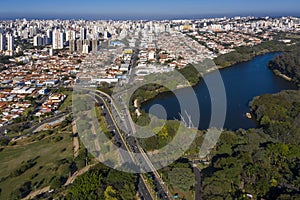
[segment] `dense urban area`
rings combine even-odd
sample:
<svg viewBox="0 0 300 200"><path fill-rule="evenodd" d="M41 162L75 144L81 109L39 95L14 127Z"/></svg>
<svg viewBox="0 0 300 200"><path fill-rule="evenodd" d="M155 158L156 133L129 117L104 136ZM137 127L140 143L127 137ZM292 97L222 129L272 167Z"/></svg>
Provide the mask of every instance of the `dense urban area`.
<svg viewBox="0 0 300 200"><path fill-rule="evenodd" d="M157 78L161 74L171 74L176 71L182 74L192 86L196 85L204 74L250 60L257 56L272 52L283 52L268 63L268 67L277 75L299 86L300 74L300 18L292 17L240 17L228 18L224 17L193 20L136 21L90 20L31 20L21 19L0 21L0 160L0 199L103 199L107 200L158 199L215 199L300 199L300 94L299 90L292 90L255 97L250 103L248 117L257 121L257 128L246 130L224 130L217 145L211 147L211 153L205 157L199 157L198 153L207 130L197 130L197 136L190 147L181 158L167 167L157 170L148 161L147 152L152 152L165 146L175 137L180 121L171 119L162 127L157 127L153 137L146 139L132 139L121 130L119 120L124 120L124 125L133 132L132 123L143 125L149 124L150 116L140 107L143 103L162 93L167 92L168 88L157 84L145 85L133 94L129 108L125 113L119 114L117 104L111 96L115 86L130 87L138 83ZM72 99L73 89L78 83L94 90L95 112L101 128L116 146L134 153L140 153L152 172L142 174L122 172L108 167L99 162L103 149L93 153L86 149L83 138L78 132L84 133L88 130L97 130L87 120L85 124L73 116ZM203 64L208 60L214 61L212 65ZM91 131L92 136L98 133ZM175 87L182 88L183 84Z"/></svg>

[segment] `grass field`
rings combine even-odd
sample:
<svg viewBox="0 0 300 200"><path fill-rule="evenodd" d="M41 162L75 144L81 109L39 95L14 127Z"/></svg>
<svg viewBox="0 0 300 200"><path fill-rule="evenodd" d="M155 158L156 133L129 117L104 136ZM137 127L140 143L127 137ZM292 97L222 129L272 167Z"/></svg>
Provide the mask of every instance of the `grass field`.
<svg viewBox="0 0 300 200"><path fill-rule="evenodd" d="M53 177L63 175L69 165L62 161L63 159L72 160L73 158L73 142L70 136L70 132L66 131L68 132L58 133L45 139L23 146L15 146L5 147L0 153L0 179L2 179L0 183L1 192L0 199L10 199L11 192L17 190L23 184L28 181L31 181L32 188L33 190L37 189L42 188L49 185ZM15 177L9 176L27 162L27 161L31 159L35 159L36 164L30 168L20 175ZM57 138L61 139L59 142ZM6 179L2 178L9 177Z"/></svg>
<svg viewBox="0 0 300 200"><path fill-rule="evenodd" d="M63 110L68 107L72 105L72 91L64 91L63 93L67 95L67 96L63 103L59 108L60 111Z"/></svg>
<svg viewBox="0 0 300 200"><path fill-rule="evenodd" d="M286 37L286 38L293 39L300 39L300 35L291 34L287 34Z"/></svg>

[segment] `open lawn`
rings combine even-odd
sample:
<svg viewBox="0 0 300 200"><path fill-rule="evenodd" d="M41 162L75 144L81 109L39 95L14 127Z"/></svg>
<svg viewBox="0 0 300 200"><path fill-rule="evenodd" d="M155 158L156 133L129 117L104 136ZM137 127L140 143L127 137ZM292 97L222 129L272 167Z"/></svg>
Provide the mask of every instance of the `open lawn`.
<svg viewBox="0 0 300 200"><path fill-rule="evenodd" d="M67 95L67 96L63 103L59 108L60 112L61 111L65 109L70 106L72 106L72 91L64 91L63 93Z"/></svg>
<svg viewBox="0 0 300 200"><path fill-rule="evenodd" d="M65 175L70 164L63 161L64 158L70 162L73 158L73 142L69 132L62 133L58 133L43 140L23 146L7 147L0 152L0 186L1 190L0 199L10 199L10 194L14 191L18 190L25 182L30 181L32 190L42 188L49 185L53 177L58 176ZM16 175L16 172L30 160L32 160L33 165L23 172Z"/></svg>

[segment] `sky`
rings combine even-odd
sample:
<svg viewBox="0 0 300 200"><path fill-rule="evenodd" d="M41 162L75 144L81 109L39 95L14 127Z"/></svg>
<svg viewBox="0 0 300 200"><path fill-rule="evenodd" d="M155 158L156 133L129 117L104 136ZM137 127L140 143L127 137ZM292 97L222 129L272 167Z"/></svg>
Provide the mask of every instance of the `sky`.
<svg viewBox="0 0 300 200"><path fill-rule="evenodd" d="M23 18L57 18L106 19L167 19L203 17L216 16L228 16L241 15L246 16L250 15L259 16L264 16L268 15L273 16L280 16L285 15L300 16L300 0L212 0L128 0L108 0L104 1L98 0L6 0L0 2L0 19Z"/></svg>

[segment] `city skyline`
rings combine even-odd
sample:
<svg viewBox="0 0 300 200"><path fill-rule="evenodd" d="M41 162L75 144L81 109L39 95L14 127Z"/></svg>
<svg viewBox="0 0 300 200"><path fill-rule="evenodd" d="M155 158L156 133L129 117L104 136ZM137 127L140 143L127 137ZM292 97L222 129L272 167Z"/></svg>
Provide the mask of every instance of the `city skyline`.
<svg viewBox="0 0 300 200"><path fill-rule="evenodd" d="M136 0L124 1L117 0L108 2L101 2L92 0L84 1L75 0L73 1L68 0L62 1L55 0L51 1L41 1L33 0L29 1L16 0L12 1L6 1L1 3L0 13L0 19L28 18L49 19L54 19L58 18L67 19L165 19L188 18L216 17L241 15L244 16L248 15L259 16L263 16L267 15L274 16L281 16L286 15L299 16L300 14L299 10L300 2L295 0L287 0L283 2L278 0L268 1L262 1L256 0L249 2L233 0L229 0L225 2L219 0L207 1L209 0L204 0L200 2L195 0L188 0L183 2L178 0L172 1L167 0L163 1L154 0L154 1L141 2Z"/></svg>
<svg viewBox="0 0 300 200"><path fill-rule="evenodd" d="M0 3L0 160L0 199L64 199L159 200L246 199L300 199L300 89L300 18L299 3L294 0L253 1L249 2L234 0L186 0L122 1L118 0L105 2L69 0L59 1L14 0Z"/></svg>

